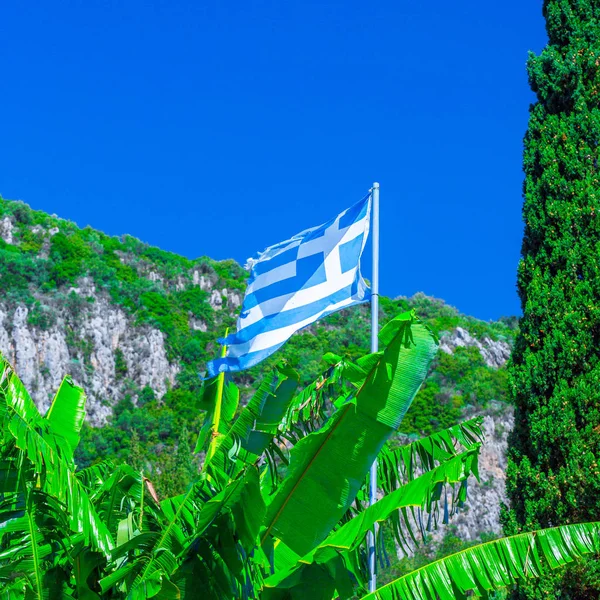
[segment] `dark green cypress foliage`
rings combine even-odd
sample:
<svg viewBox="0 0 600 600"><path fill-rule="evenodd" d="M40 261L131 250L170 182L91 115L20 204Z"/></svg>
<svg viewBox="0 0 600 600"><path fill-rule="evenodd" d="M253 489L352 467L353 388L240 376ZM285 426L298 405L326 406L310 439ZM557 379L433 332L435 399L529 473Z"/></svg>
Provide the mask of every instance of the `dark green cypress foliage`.
<svg viewBox="0 0 600 600"><path fill-rule="evenodd" d="M544 7L549 43L540 56L530 55L528 69L531 87L537 95L537 103L531 107L529 126L525 139L524 160L525 179L523 216L526 225L518 274L518 287L524 312L510 370L513 398L516 406L515 429L511 435L507 487L512 507L503 513L505 533L600 519L600 167L599 162L600 122L600 0L545 0ZM575 570L548 573L535 583L520 588L515 594L518 598L600 599L600 570L592 560Z"/></svg>

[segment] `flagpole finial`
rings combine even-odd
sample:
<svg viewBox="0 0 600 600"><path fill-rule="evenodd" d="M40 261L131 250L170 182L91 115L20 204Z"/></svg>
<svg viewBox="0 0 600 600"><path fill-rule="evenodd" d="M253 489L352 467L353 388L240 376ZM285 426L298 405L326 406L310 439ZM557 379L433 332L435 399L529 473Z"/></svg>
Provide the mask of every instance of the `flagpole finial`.
<svg viewBox="0 0 600 600"><path fill-rule="evenodd" d="M381 185L377 182L374 182L373 184L373 188L378 189L380 186Z"/></svg>

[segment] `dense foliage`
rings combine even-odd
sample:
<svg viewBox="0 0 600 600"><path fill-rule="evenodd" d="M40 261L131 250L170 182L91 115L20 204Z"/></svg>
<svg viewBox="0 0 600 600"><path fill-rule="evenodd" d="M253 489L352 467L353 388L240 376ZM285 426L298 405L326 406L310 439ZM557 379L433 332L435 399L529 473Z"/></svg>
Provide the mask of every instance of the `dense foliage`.
<svg viewBox="0 0 600 600"><path fill-rule="evenodd" d="M283 363L260 385L238 417L239 389L221 375L203 385L199 400L206 414L195 448L206 452L202 469L182 494L160 497L142 468L104 462L79 471L73 461L85 415L85 394L66 377L45 416L41 416L11 366L0 356L0 595L10 599L164 599L191 598L288 600L343 600L363 594L365 581L364 536L377 523L386 524L404 550L410 552L419 534L449 520L466 499L466 481L476 472L481 438L480 418L395 449L389 443L425 376L437 348L434 335L410 312L393 319L381 332L382 352L350 361L329 352L324 358L331 368L298 394L299 375ZM588 523L520 535L475 546L422 566L382 586L367 598L412 600L449 599L489 594L522 578L538 576L543 565L557 567L598 549L600 523ZM384 497L368 508L365 502L368 469L377 455Z"/></svg>
<svg viewBox="0 0 600 600"><path fill-rule="evenodd" d="M600 514L600 352L600 168L598 164L600 137L600 4L595 0L545 0L544 7L549 43L539 56L531 55L528 64L529 79L538 101L531 108L524 152L525 185L523 214L525 229L517 280L524 313L510 371L512 393L516 407L516 423L511 445L507 484L513 510L505 514L505 531L510 534L546 526L598 518ZM517 598L591 599L600 597L600 572L595 562L585 568L550 574L528 586L521 586Z"/></svg>
<svg viewBox="0 0 600 600"><path fill-rule="evenodd" d="M131 377L119 346L115 351L115 371L121 393L105 428L84 427L75 459L82 468L107 457L119 463L131 455L144 455L143 461L159 492L181 492L190 480L185 465L191 461L192 433L198 430L203 415L196 402L206 361L215 356L218 349L215 340L234 324L237 308L228 305L228 292L243 292L246 274L234 261L215 262L207 258L191 260L147 245L129 236L111 237L88 227L80 229L75 224L29 208L26 204L0 199L0 234L3 222L11 226L10 244L0 240L0 287L3 303L28 306L28 324L44 331L60 325L66 331L72 357L78 356L82 364L73 361L71 375L79 381L78 367L89 373L93 368L91 341L74 335L87 316L94 302L103 297L120 306L137 326L153 325L164 333L170 360L182 367L174 385L162 396L148 386L138 386ZM431 373L402 424L402 433L413 437L427 435L456 423L465 407L483 408L491 399L503 401L506 396L506 370L488 367L476 347L459 348L452 354L440 353L432 366ZM370 324L368 307L364 306L336 313L294 336L274 358L235 378L245 403L250 393L250 382L262 379L282 357L301 372L301 384L308 384L327 366L322 357L328 350L355 360L369 349ZM419 293L411 298L381 298L382 322L405 310L415 309L436 334L443 336L462 326L473 338L512 341L515 331L514 319L489 324L466 316L442 302ZM217 294L223 309L213 310L210 296ZM95 293L87 295L84 277L93 282Z"/></svg>

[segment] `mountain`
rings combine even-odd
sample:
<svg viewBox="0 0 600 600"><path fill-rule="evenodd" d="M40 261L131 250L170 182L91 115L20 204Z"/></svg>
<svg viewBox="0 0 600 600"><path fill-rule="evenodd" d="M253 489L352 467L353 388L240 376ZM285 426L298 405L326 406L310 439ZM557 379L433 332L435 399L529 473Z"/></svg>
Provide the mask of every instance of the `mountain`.
<svg viewBox="0 0 600 600"><path fill-rule="evenodd" d="M246 272L233 260L217 262L205 256L192 260L148 245L130 236L114 237L30 208L25 203L0 199L0 351L11 361L41 410L46 409L63 375L68 374L87 391L89 425L85 428L77 459L82 466L106 457L135 459L155 479L159 492L176 491L187 484L194 460L189 451L202 417L196 403L206 362L218 353L217 338L234 326L246 282ZM516 317L487 323L464 315L442 301L420 293L408 298L381 298L381 321L413 307L440 337L441 350L429 376L402 424L400 436L409 439L452 425L469 414L486 414L492 454L483 460L496 483L486 484L494 497L482 500L484 506L498 506L503 499L502 471L493 465L502 464L506 433L511 426L511 409L506 403L506 368L518 321ZM325 368L322 356L327 350L353 358L364 354L369 346L369 309L365 305L337 313L295 335L277 356L235 378L244 395L281 357L298 369L307 383ZM485 517L475 513L463 523L462 539L478 535ZM486 528L495 532L494 515Z"/></svg>
<svg viewBox="0 0 600 600"><path fill-rule="evenodd" d="M246 273L232 261L217 263L205 257L192 261L147 245L129 236L112 238L90 228L79 229L75 224L31 209L24 204L0 200L0 288L3 294L0 309L0 347L13 362L41 409L48 406L51 394L63 374L68 373L87 390L89 421L95 425L104 425L113 405L129 393L135 399L144 388L152 389L159 398L175 387L191 388L199 384L197 374L214 348L215 338L234 322L233 315L240 302ZM186 382L186 378L194 378L194 386Z"/></svg>

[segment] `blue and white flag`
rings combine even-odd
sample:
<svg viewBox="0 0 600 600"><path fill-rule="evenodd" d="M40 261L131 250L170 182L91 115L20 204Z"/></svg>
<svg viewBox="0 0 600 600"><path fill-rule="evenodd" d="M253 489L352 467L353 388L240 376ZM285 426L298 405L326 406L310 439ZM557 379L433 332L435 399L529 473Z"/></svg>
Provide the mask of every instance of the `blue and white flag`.
<svg viewBox="0 0 600 600"><path fill-rule="evenodd" d="M370 291L360 273L360 260L369 232L371 196L365 198L325 224L304 231L283 242L267 248L257 259L249 260L251 272L237 325L237 332L219 341L227 346L227 355L208 363L208 370L211 377L222 371L238 371L252 367L271 355L287 341L293 333L336 311L370 299Z"/></svg>

